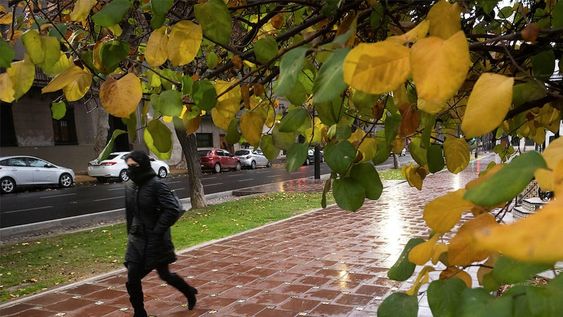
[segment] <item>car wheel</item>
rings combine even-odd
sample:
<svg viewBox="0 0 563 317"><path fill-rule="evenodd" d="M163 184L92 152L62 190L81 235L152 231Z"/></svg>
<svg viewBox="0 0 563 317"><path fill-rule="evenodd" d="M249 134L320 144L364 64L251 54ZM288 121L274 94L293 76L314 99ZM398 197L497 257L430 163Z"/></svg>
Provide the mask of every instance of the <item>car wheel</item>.
<svg viewBox="0 0 563 317"><path fill-rule="evenodd" d="M217 162L214 166L214 170L213 168L214 173L220 173L221 171L221 165L218 163Z"/></svg>
<svg viewBox="0 0 563 317"><path fill-rule="evenodd" d="M266 166L267 168L271 168L272 167L272 163L268 161L268 162Z"/></svg>
<svg viewBox="0 0 563 317"><path fill-rule="evenodd" d="M256 169L256 163L253 159L253 161L251 161L251 164L250 168L252 169Z"/></svg>
<svg viewBox="0 0 563 317"><path fill-rule="evenodd" d="M125 182L129 180L129 175L128 177L127 171L128 170L124 169L120 171L119 176L119 181L121 182Z"/></svg>
<svg viewBox="0 0 563 317"><path fill-rule="evenodd" d="M162 167L158 170L158 176L161 178L165 178L167 176L168 172L167 172L166 168Z"/></svg>
<svg viewBox="0 0 563 317"><path fill-rule="evenodd" d="M304 166L305 165L310 165L310 161L309 158L306 158Z"/></svg>
<svg viewBox="0 0 563 317"><path fill-rule="evenodd" d="M101 183L105 183L106 182L106 178L102 177L96 177L97 181Z"/></svg>
<svg viewBox="0 0 563 317"><path fill-rule="evenodd" d="M71 175L67 173L64 173L60 176L59 181L59 186L63 188L67 188L72 186L73 182L72 176Z"/></svg>
<svg viewBox="0 0 563 317"><path fill-rule="evenodd" d="M1 186L1 192L4 193L10 193L14 192L16 188L16 184L14 180L13 179L9 177L4 177L6 178L2 178L0 182Z"/></svg>
<svg viewBox="0 0 563 317"><path fill-rule="evenodd" d="M241 168L241 163L239 162L237 162L235 169L236 171L240 171L242 167ZM255 164L254 161L253 163Z"/></svg>

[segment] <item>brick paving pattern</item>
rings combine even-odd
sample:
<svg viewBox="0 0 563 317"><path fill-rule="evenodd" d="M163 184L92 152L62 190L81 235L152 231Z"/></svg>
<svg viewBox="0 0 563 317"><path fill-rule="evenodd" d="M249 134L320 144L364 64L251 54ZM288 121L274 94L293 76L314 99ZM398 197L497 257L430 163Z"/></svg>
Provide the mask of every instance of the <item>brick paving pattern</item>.
<svg viewBox="0 0 563 317"><path fill-rule="evenodd" d="M386 278L386 271L395 261L408 239L414 236L428 236L428 231L423 224L421 212L426 202L436 196L461 187L486 167L487 160L477 160L460 174L440 173L427 177L422 193L404 183L387 188L379 201L366 201L361 210L355 213L344 212L336 206L310 213L181 253L172 268L199 289L198 302L195 310L188 312L182 294L160 281L154 272L144 279L145 305L150 315L165 316L375 316L378 306L387 294L405 286ZM0 308L0 316L81 316L133 316L124 285L127 276L124 271L69 288L56 290Z"/></svg>

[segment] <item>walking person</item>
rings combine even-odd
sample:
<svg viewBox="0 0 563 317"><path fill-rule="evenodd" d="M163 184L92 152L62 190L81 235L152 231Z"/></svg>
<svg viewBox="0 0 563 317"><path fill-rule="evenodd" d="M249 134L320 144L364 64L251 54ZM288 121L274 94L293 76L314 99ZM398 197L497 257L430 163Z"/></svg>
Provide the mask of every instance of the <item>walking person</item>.
<svg viewBox="0 0 563 317"><path fill-rule="evenodd" d="M188 310L192 310L196 304L197 289L189 285L180 276L169 271L169 265L177 260L171 238L170 227L178 220L182 207L167 185L160 181L151 167L149 156L142 151L133 151L125 159L128 166L128 174L131 180L126 189L126 210L128 241L125 257L125 264L128 273L126 285L134 311L134 317L146 317L147 313L144 307L144 298L141 280L155 268L160 278L183 293L187 299Z"/></svg>

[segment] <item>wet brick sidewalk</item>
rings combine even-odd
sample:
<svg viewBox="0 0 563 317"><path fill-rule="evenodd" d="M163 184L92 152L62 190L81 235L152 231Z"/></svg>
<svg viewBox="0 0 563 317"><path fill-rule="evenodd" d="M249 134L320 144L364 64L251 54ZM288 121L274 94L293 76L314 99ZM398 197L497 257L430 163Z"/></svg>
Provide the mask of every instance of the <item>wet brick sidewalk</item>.
<svg viewBox="0 0 563 317"><path fill-rule="evenodd" d="M344 212L335 206L299 216L210 244L191 249L181 254L172 268L199 289L198 305L194 311L188 312L182 295L159 280L154 272L144 279L145 302L148 313L160 316L375 316L379 304L388 293L401 287L399 283L386 279L386 271L394 262L402 250L405 243L413 236L427 236L428 232L423 223L421 212L426 202L436 196L461 187L486 167L487 159L472 162L467 170L457 175L440 173L427 177L424 190L420 192L404 183L387 188L379 201L366 201L363 208L355 213ZM107 276L21 300L0 308L0 316L28 316L32 317L53 316L132 316L124 284L126 279L124 270Z"/></svg>

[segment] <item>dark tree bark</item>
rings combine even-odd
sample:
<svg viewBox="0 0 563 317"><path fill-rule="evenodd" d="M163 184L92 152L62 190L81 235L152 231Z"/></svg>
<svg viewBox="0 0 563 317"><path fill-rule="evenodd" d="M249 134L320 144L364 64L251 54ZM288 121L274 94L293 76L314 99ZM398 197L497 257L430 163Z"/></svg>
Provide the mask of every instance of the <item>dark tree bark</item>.
<svg viewBox="0 0 563 317"><path fill-rule="evenodd" d="M398 169L399 168L399 164L397 156L394 152L392 155L393 155L393 159L394 169Z"/></svg>
<svg viewBox="0 0 563 317"><path fill-rule="evenodd" d="M199 157L197 151L197 140L195 134L188 134L183 127L175 129L178 139L181 145L186 162L188 173L191 204L192 208L204 208L208 206L205 199L204 189L201 180L201 171Z"/></svg>

